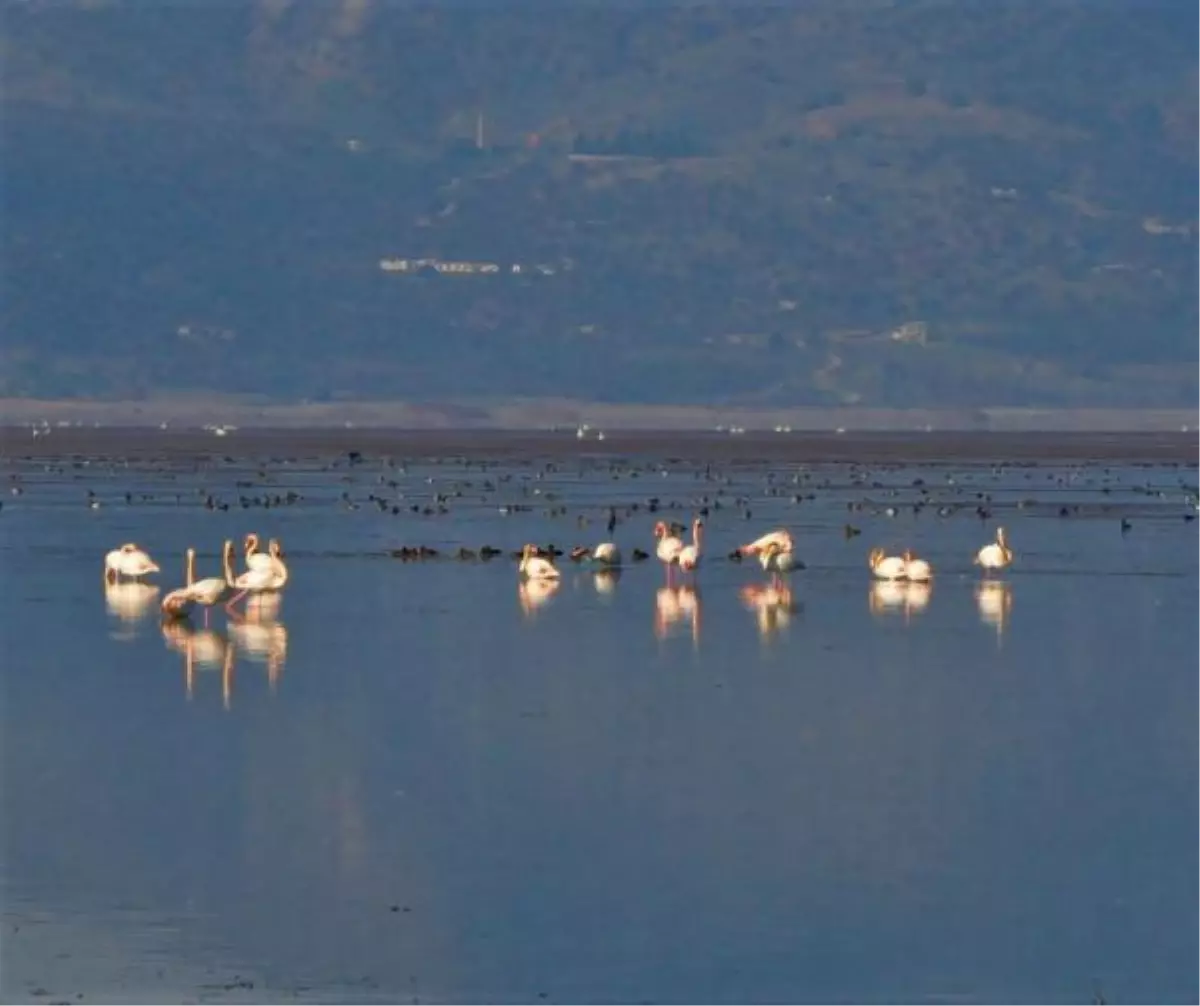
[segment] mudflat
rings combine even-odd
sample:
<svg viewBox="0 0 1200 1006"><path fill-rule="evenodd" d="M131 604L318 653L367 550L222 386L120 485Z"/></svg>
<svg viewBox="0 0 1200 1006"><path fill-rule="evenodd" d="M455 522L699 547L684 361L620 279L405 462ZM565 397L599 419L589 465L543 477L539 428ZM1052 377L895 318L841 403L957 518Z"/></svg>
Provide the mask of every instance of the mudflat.
<svg viewBox="0 0 1200 1006"><path fill-rule="evenodd" d="M1198 435L1190 432L846 432L758 432L616 431L599 440L593 433L581 439L573 432L505 430L415 430L376 428L255 428L231 430L221 437L210 430L124 427L93 428L61 427L35 436L28 427L0 427L0 456L25 457L99 456L138 459L205 457L333 456L355 452L401 458L546 459L635 456L728 463L849 462L878 463L927 461L1028 462L1065 460L1197 463Z"/></svg>

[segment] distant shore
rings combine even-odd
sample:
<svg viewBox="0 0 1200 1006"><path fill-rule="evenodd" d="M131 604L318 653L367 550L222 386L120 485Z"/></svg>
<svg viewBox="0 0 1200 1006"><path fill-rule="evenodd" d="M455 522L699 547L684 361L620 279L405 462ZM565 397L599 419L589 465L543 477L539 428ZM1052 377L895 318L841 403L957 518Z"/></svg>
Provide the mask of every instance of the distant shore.
<svg viewBox="0 0 1200 1006"><path fill-rule="evenodd" d="M282 403L195 394L143 400L109 401L73 399L0 399L0 426L81 424L89 426L195 428L218 425L280 429L378 428L393 430L539 430L589 428L588 434L634 431L689 432L734 430L812 432L982 432L1191 433L1199 423L1197 409L988 408L910 409L839 407L757 408L739 406L671 405L595 403L560 398L419 402L393 401L345 401Z"/></svg>

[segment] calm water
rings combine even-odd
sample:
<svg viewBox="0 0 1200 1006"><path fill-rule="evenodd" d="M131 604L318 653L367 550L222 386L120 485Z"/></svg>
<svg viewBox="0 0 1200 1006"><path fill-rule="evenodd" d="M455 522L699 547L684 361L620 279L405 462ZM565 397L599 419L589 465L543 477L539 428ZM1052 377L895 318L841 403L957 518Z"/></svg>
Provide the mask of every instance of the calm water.
<svg viewBox="0 0 1200 1006"><path fill-rule="evenodd" d="M1193 466L780 466L711 470L699 466L509 465L326 463L306 458L142 465L7 459L0 516L3 659L3 997L8 1001L148 1001L899 1002L1196 1002L1197 992L1197 546ZM217 572L220 540L253 531L283 538L293 576L280 608L237 625L214 613L210 630L160 627L156 594L103 587L102 555L133 539L159 559L163 592L182 582L182 549L197 545L201 577ZM655 516L685 521L709 497L707 559L693 590L668 591L653 559L606 583L563 559L563 584L550 595L519 591L513 561L457 562L455 547L605 541L606 508L654 498L666 509L631 513L613 535L623 548L650 547ZM791 598L764 594L761 570L725 558L732 547L782 522L809 568L791 575ZM864 558L873 544L921 551L938 571L931 590L872 587ZM985 589L969 559L1002 522L1018 557L1012 570ZM242 509L237 499L292 489L303 497L290 507ZM402 564L386 551L420 543L444 550L437 561ZM382 493L401 513L380 513L367 496ZM974 513L986 493L992 519Z"/></svg>

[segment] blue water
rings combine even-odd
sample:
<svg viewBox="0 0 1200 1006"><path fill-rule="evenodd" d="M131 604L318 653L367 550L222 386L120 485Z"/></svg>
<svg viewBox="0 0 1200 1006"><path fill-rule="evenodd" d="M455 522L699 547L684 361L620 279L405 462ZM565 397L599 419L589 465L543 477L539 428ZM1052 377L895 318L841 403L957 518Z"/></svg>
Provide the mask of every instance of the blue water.
<svg viewBox="0 0 1200 1006"><path fill-rule="evenodd" d="M1192 466L827 467L715 470L678 463L643 467L429 464L331 466L314 458L138 465L6 458L0 541L3 719L3 999L51 1001L642 1002L1194 1002L1197 998L1197 545ZM161 628L155 591L104 589L103 553L132 538L158 558L162 592L182 582L182 549L196 545L201 577L217 573L220 541L250 531L282 537L293 575L279 608ZM686 522L708 500L706 560L695 580L669 591L653 558L607 583L564 559L562 585L546 597L519 591L513 560L456 562L456 547L604 541L607 510L654 496L663 509L630 513L614 534L628 555L660 517ZM728 561L729 549L780 523L791 527L807 567L772 595L757 565ZM937 570L931 589L873 586L866 552L914 546ZM1018 560L989 586L969 560L1003 523ZM443 551L430 562L400 563L387 550L422 543ZM266 488L303 497L289 507L240 506ZM920 478L935 503L913 516ZM402 511L381 513L367 497L378 492ZM991 519L976 516L977 492L990 495Z"/></svg>

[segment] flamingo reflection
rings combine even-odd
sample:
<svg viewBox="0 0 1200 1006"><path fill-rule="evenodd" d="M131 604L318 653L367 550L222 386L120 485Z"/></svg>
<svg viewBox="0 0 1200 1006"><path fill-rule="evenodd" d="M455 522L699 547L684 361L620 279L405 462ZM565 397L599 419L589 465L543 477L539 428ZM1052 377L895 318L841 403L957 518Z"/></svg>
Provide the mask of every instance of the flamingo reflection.
<svg viewBox="0 0 1200 1006"><path fill-rule="evenodd" d="M117 619L124 626L124 631L114 634L113 639L130 640L137 634L132 629L153 611L161 588L154 585L133 581L105 583L105 601L108 614Z"/></svg>
<svg viewBox="0 0 1200 1006"><path fill-rule="evenodd" d="M614 593L621 576L621 571L617 568L599 570L593 576L593 582L596 592L606 598L611 597Z"/></svg>
<svg viewBox="0 0 1200 1006"><path fill-rule="evenodd" d="M782 582L763 585L753 584L742 587L738 594L745 608L755 615L756 624L760 637L765 643L778 634L787 630L793 615L799 612L800 606L795 602L791 587Z"/></svg>
<svg viewBox="0 0 1200 1006"><path fill-rule="evenodd" d="M191 700L194 694L196 670L220 669L222 684L222 703L226 710L231 709L232 691L232 680L235 654L232 642L223 634L210 629L196 629L188 621L171 620L162 622L161 629L164 641L168 648L182 654L184 658L185 690L187 698Z"/></svg>
<svg viewBox="0 0 1200 1006"><path fill-rule="evenodd" d="M288 632L286 626L275 618L280 606L279 594L269 595L263 594L251 598L242 617L231 615L227 628L231 640L251 663L265 664L267 670L268 686L274 693L286 662L288 647Z"/></svg>
<svg viewBox="0 0 1200 1006"><path fill-rule="evenodd" d="M518 599L523 612L526 617L533 617L539 609L551 600L560 587L561 581L557 579L528 579L521 581L518 585Z"/></svg>
<svg viewBox="0 0 1200 1006"><path fill-rule="evenodd" d="M686 622L690 624L693 644L698 646L700 637L701 599L699 592L692 584L660 587L656 593L654 631L657 638L662 641L674 634L675 627L681 623Z"/></svg>
<svg viewBox="0 0 1200 1006"><path fill-rule="evenodd" d="M893 614L904 614L906 623L914 615L922 614L927 608L930 602L933 588L931 582L916 582L878 579L872 582L868 600L870 613L877 617Z"/></svg>
<svg viewBox="0 0 1200 1006"><path fill-rule="evenodd" d="M977 585L975 596L980 617L982 622L995 628L998 646L1002 645L1004 631L1007 625L1012 605L1012 594L1010 584L1000 580L983 580Z"/></svg>

